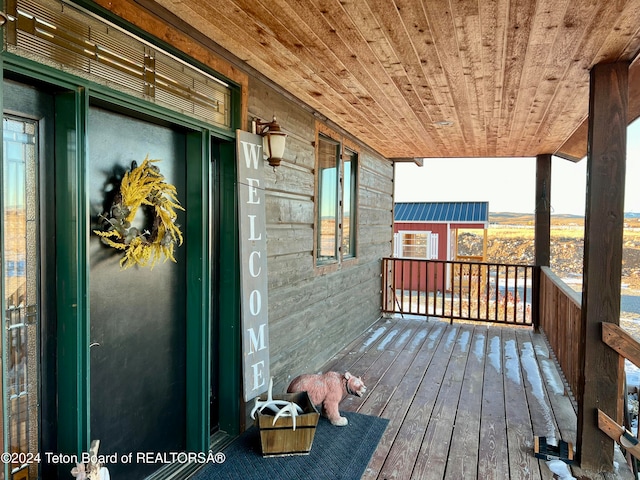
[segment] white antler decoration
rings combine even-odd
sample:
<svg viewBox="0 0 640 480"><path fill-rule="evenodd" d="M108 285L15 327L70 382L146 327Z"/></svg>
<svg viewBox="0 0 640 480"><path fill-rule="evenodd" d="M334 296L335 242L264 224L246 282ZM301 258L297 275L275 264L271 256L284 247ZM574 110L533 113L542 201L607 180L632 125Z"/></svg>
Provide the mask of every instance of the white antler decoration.
<svg viewBox="0 0 640 480"><path fill-rule="evenodd" d="M273 424L274 426L277 420L280 416L292 416L293 428L295 432L296 426L296 418L298 414L298 410L302 410L298 405L293 402L287 402L287 404L276 414L274 418Z"/></svg>
<svg viewBox="0 0 640 480"><path fill-rule="evenodd" d="M98 460L98 452L100 444L100 440L93 440L91 443L89 452L90 460L86 467L84 463L79 463L71 470L71 474L78 480L110 480L110 475L108 469L100 464Z"/></svg>
<svg viewBox="0 0 640 480"><path fill-rule="evenodd" d="M262 413L265 408L269 408L272 412L276 413L273 423L274 426L279 416L291 416L293 420L293 431L296 427L296 416L304 412L302 408L293 402L282 400L274 400L272 395L273 379L270 379L269 388L267 394L267 399L264 401L260 401L258 397L256 397L254 407L251 412L251 418L255 420L255 413L258 412Z"/></svg>

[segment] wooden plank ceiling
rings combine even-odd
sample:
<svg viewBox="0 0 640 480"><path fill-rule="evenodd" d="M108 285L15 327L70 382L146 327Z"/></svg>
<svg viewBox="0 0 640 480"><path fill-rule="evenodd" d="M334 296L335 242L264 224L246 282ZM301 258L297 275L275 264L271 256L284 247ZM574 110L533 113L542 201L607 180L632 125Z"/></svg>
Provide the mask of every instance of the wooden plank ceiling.
<svg viewBox="0 0 640 480"><path fill-rule="evenodd" d="M550 153L578 160L586 154L586 142L590 67L600 62L633 61L640 48L640 0L135 0L152 12L167 18L168 12L181 25L202 34L296 97L388 158L451 157L519 157ZM631 96L631 120L640 115L640 99ZM631 68L632 91L640 89L636 63Z"/></svg>

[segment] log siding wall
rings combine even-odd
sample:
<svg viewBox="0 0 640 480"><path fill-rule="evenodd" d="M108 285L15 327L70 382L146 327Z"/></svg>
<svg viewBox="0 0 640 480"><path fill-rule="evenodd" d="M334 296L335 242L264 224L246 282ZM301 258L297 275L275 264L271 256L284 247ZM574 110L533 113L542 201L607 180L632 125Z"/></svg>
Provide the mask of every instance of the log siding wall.
<svg viewBox="0 0 640 480"><path fill-rule="evenodd" d="M358 147L358 181L356 259L346 259L337 269L326 270L315 268L313 251L315 230L314 225L315 146L316 118L260 81L249 79L249 121L255 117L270 119L275 114L281 126L288 134L286 151L282 164L275 171L265 163L268 268L269 274L269 319L271 367L275 392L285 389L291 379L298 374L317 372L330 358L380 317L381 300L380 281L381 258L391 253L393 232L393 164L364 146Z"/></svg>

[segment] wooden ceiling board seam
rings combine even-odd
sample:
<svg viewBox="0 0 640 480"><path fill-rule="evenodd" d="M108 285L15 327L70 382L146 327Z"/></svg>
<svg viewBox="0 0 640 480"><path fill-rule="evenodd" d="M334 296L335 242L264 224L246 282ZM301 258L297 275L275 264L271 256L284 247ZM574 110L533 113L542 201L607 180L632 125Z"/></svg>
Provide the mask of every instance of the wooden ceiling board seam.
<svg viewBox="0 0 640 480"><path fill-rule="evenodd" d="M428 114L428 128L432 129L439 138L440 144L444 146L444 150L440 150L442 157L454 156L457 150L466 146L461 127L462 123L459 118L452 92L448 86L446 73L439 54L431 20L424 9L422 3L410 0L405 3L395 0L396 10L408 39L410 48L403 53L409 76L415 79L412 83L417 83L421 85L421 90L429 91L430 95L426 98L416 91L420 105ZM439 121L452 121L453 125L443 126L437 125ZM396 43L401 44L401 39L397 38ZM430 108L434 113L428 113Z"/></svg>
<svg viewBox="0 0 640 480"><path fill-rule="evenodd" d="M347 59L343 53L342 58L338 55L336 58L341 61L345 69L350 72L357 77L364 78L371 77L371 73L367 71L365 67L360 63L360 59L349 57ZM311 29L317 33L318 18L310 13L304 17L300 17ZM407 121L407 129L401 129L405 144L413 144L411 137L407 132L414 128L412 124ZM400 111L405 111L410 117L416 113L407 109L406 105L397 105L396 108ZM326 31L327 35L323 41L322 37L321 39L329 49L335 50L336 45L330 45L326 43L332 32ZM290 0L288 3L291 9L292 7L291 1L295 2L306 13L305 6L295 0ZM375 79L371 78L369 87L375 89L379 88L376 83ZM383 76L387 74L380 66L380 70ZM295 11L300 14L299 8L295 8ZM333 29L328 23L327 25L329 30ZM339 36L339 30L334 33ZM385 95L381 89L380 94ZM341 42L345 43L340 39ZM308 23L310 21L313 23Z"/></svg>
<svg viewBox="0 0 640 480"><path fill-rule="evenodd" d="M471 1L455 2L451 5L454 17L455 29L459 44L465 46L459 50L463 71L468 70L465 76L465 80L467 91L468 103L470 110L469 116L474 129L483 134L475 137L471 153L475 156L485 156L487 151L487 141L485 118L485 112L482 105L484 86L484 77L482 73L481 44L475 40L480 29L480 20L477 8L469 13L469 8L464 8L470 3L477 5L476 0Z"/></svg>
<svg viewBox="0 0 640 480"><path fill-rule="evenodd" d="M575 83L568 78L572 72L573 60L578 52L582 52L581 48L587 29L598 21L598 17L606 7L606 3L594 3L589 9L586 1L575 1L568 3L567 10L553 46L541 84L542 90L538 90L537 98L543 108L539 108L540 114L529 113L523 137L518 146L518 152L532 152L525 155L541 153L548 153L556 148L542 147L547 151L542 151L531 145L536 141L541 142L541 138L545 138L552 124L549 120L550 111L553 111L556 98L563 88L575 88ZM563 115L565 123L570 123L569 115Z"/></svg>
<svg viewBox="0 0 640 480"><path fill-rule="evenodd" d="M220 44L225 48L230 51L234 50L240 52L236 49L230 47L228 43L222 43L224 38L228 36L229 24L224 31L220 30L216 25L212 24L208 30L209 38L210 38ZM262 65L262 68L258 67L258 71L264 72L267 77L278 78L278 71L271 71L271 65L263 61L261 57L255 56L250 52L249 55L245 55L245 57L250 56L253 58L254 64ZM307 103L317 109L318 107L323 108L326 114L326 105L314 105L315 102L310 101L305 103ZM301 92L296 92L295 87L292 92L298 98L302 98ZM195 19L191 16L187 16L183 11L184 16L190 17L190 21L193 23ZM215 35L211 36L211 30L217 32ZM264 46L260 46L256 48L264 48ZM245 58L248 64L252 64ZM206 32L208 29L201 29ZM173 9L176 11L179 9Z"/></svg>
<svg viewBox="0 0 640 480"><path fill-rule="evenodd" d="M311 80L317 82L319 78L328 89L307 89L304 95L298 95L307 103L309 103L309 99L314 97L313 92L315 92L330 99L335 92L339 92L341 84L339 79L329 70L325 70L325 75L320 75L317 70L323 70L322 66L316 62L317 54L315 57L307 46L299 49L298 64L306 66L308 70L305 75ZM368 122L379 132L382 125L378 120L380 113L366 115L365 112L370 107L365 105L362 109L355 106L359 104L359 99L355 94L351 94L351 99L349 101L347 92L343 91L340 97L345 103L342 108L347 105L362 117L356 119L358 125ZM294 33L289 31L285 24L273 25L274 17L271 22L265 26L272 30L280 32L280 36L274 39L287 48L295 47L297 41L299 40ZM238 5L242 8L252 9L259 3L251 1L251 5L247 8L244 4ZM333 120L342 118L343 115L334 115ZM283 32L285 32L291 37L288 39L283 37ZM385 138L378 135L377 139L380 143ZM270 16L269 9L265 6L263 10ZM293 82L282 82L285 87ZM330 117L331 116L326 110L322 113ZM322 111L322 103L316 107ZM309 54L300 55L303 51ZM308 37L306 41L312 41ZM322 52L325 49L317 49ZM330 94L324 94L327 90ZM316 67L315 71L312 67Z"/></svg>
<svg viewBox="0 0 640 480"><path fill-rule="evenodd" d="M98 4L115 13L125 5L135 5L146 19L125 18L152 33L158 27L159 37L190 55L196 44L228 61L240 72L255 76L312 114L360 139L363 145L391 158L526 156L552 152L573 159L586 150L585 120L588 113L589 70L595 63L633 60L640 49L640 0L384 0L196 0L96 0ZM635 64L630 69L629 121L640 115L640 86ZM453 128L433 125L436 120L454 120ZM154 19L164 22L162 27L152 26Z"/></svg>
<svg viewBox="0 0 640 480"><path fill-rule="evenodd" d="M452 120L457 123L443 130L447 135L451 134L454 138L459 137L462 146L475 145L475 137L471 123L471 118L467 115L458 113L461 108L463 112L468 110L468 92L466 86L466 77L462 68L460 60L458 39L453 18L453 13L448 0L431 0L427 2L420 2L435 38L441 39L435 43L435 48L446 78L450 86L450 95L453 101L455 116ZM441 21L430 21L435 18Z"/></svg>
<svg viewBox="0 0 640 480"><path fill-rule="evenodd" d="M422 2L411 0L394 0L395 6L404 28L412 55L407 51L405 55L413 68L413 72L417 80L421 79L436 85L435 89L431 87L432 92L431 97L435 103L430 103L440 111L440 117L430 115L432 123L438 121L454 121L453 128L447 128L448 133L456 129L461 137L460 123L455 106L455 100L447 84L446 70L443 64L441 56L438 50L437 34L434 30L433 26L435 19L429 16ZM423 108L429 106L423 100ZM434 64L436 68L428 68ZM421 44L427 47L421 48ZM402 43L398 39L398 44Z"/></svg>
<svg viewBox="0 0 640 480"><path fill-rule="evenodd" d="M394 51L404 73L408 76L414 75L418 76L423 74L418 52L410 30L401 14L405 10L402 4L395 0L388 2L373 1L365 1L371 13L381 20L382 32ZM432 79L424 77L428 85L428 90L426 90L425 100L435 106L437 95L433 90ZM422 39L427 37L426 42L431 38L428 25L423 22L423 28L419 28L417 34ZM435 118L430 118L430 122L434 122Z"/></svg>
<svg viewBox="0 0 640 480"><path fill-rule="evenodd" d="M436 29L440 23L439 18L443 15L449 15L447 37L457 40L457 36L450 33L455 31L455 22L451 8L436 8L436 15L431 15L427 8L430 4L412 0L407 2L409 6L398 10L408 33L410 29L408 25L414 23L413 29L419 29L414 35L410 35L411 43L416 56L417 77L428 80L432 78L436 86L435 90L438 96L433 99L438 102L434 106L440 113L439 117L430 116L444 143L449 145L445 156L457 156L475 143L469 137L467 126L472 121L470 116L460 116L456 99L456 94L460 96L459 89L451 88L449 81L455 74L448 73L448 65L454 65L461 62L445 62L440 47L444 42L438 39L442 37ZM438 121L453 122L450 126L438 126ZM419 18L425 28L415 23L415 18ZM464 77L464 71L460 65L460 76ZM424 108L429 108L429 104L423 103ZM457 56L458 48L456 43L455 51ZM462 96L466 98L466 89ZM416 36L420 41L413 40ZM425 33L428 37L423 40Z"/></svg>
<svg viewBox="0 0 640 480"><path fill-rule="evenodd" d="M536 131L539 125L542 124L549 106L550 100L543 100L547 97L554 95L558 88L560 81L560 77L554 74L559 72L550 73L548 65L554 61L557 56L556 52L561 48L558 45L558 38L563 36L563 33L566 28L566 20L567 12L570 7L570 2L565 2L564 9L551 10L563 14L554 16L554 19L557 24L552 42L548 43L548 51L542 70L539 74L533 103L525 117L522 134L515 148L520 153L527 151L531 133ZM555 82L550 88L548 85L548 81ZM559 66L555 65L556 71ZM572 42L563 42L571 44Z"/></svg>
<svg viewBox="0 0 640 480"><path fill-rule="evenodd" d="M427 129L426 130L420 121L421 110L416 111L408 101L406 97L402 92L402 85L400 85L396 76L395 78L392 71L389 75L390 83L387 85L395 84L396 88L395 90L403 103L409 107L412 113L407 112L403 113L402 119L407 123L407 129L412 129L418 136L423 135L428 138L422 140L425 142L437 143L437 138L432 135ZM389 72L389 68L383 66L383 62L376 54L371 43L367 41L367 47L375 57L378 62ZM403 76L405 75L404 69L394 68L398 73ZM341 2L345 13L349 14L345 7L349 4L345 2ZM391 48L387 51L395 56L395 53L389 44L385 42ZM367 33L361 31L361 35L365 38ZM394 63L401 63L396 59ZM381 31L380 26L377 30ZM409 113L408 119L406 113ZM390 116L393 117L393 112ZM363 17L367 15L362 14Z"/></svg>
<svg viewBox="0 0 640 480"><path fill-rule="evenodd" d="M477 157L488 156L487 129L487 120L485 108L485 96L483 64L482 59L482 43L477 40L481 35L481 29L480 13L477 0L461 0L448 3L453 16L454 28L460 61L460 66L464 75L465 90L468 112L467 119L474 133L472 145L466 147L466 152L454 152L456 156L460 157L462 153L466 156L472 156ZM464 115L464 111L458 114Z"/></svg>
<svg viewBox="0 0 640 480"><path fill-rule="evenodd" d="M322 116L333 122L351 133L364 139L371 144L371 148L378 150L382 141L395 138L394 132L390 132L389 136L385 138L375 133L381 131L373 125L367 126L368 122L375 117L371 115L365 115L362 109L350 102L343 96L339 96L332 92L331 85L326 84L326 79L318 75L311 75L309 81L314 83L308 83L303 75L299 77L305 82L290 82L287 77L281 77L275 72L270 75L271 80L292 92L298 99L308 105L317 112L321 112ZM308 92L322 92L322 102ZM344 120L345 116L353 120L353 125L345 126ZM319 87L321 82L326 88Z"/></svg>
<svg viewBox="0 0 640 480"><path fill-rule="evenodd" d="M633 1L628 0L622 9L618 9L619 13L614 17L617 21L611 24L606 31L605 38L593 61L593 65L600 63L606 63L622 61L630 61L638 47L634 50L633 43L634 36L636 39L636 46L640 28L638 8ZM631 50L631 54L625 54L629 47ZM627 45L623 48L619 48L622 44ZM629 40L625 42L623 38L628 38Z"/></svg>
<svg viewBox="0 0 640 480"><path fill-rule="evenodd" d="M322 15L326 17L327 23L334 26L336 33L340 38L344 44L346 49L351 50L351 56L354 60L362 69L356 77L367 81L367 91L369 92L378 89L383 96L386 93L380 88L379 81L374 72L369 71L366 64L363 64L363 59L372 59L367 63L371 66L375 66L384 70L384 68L378 60L366 39L355 24L343 21L342 25L337 22L342 18L350 18L342 6L338 7L338 3L333 0L316 0L316 5L319 6ZM406 109L406 102L403 102L405 106L402 118L404 126L400 130L407 133L407 141L410 143L411 136L409 132L415 132L414 138L420 138L420 134L429 134L423 129L417 127L416 123L406 116L412 116L416 114L415 110L411 109ZM391 118L397 111L392 110L386 114ZM335 8L340 8L341 11L335 11Z"/></svg>
<svg viewBox="0 0 640 480"><path fill-rule="evenodd" d="M565 142L562 144L554 154L561 157L575 162L581 160L586 156L587 152L588 122L588 113ZM640 115L640 57L636 54L631 57L634 58L629 68L629 103L627 123L630 124L635 121Z"/></svg>
<svg viewBox="0 0 640 480"><path fill-rule="evenodd" d="M355 29L352 22L346 22L342 25L334 25L335 19L340 19L341 15L326 10L332 7L331 0L329 0L327 7L324 2L315 5L321 12L320 16L322 17L329 28L329 33L334 33L340 42L338 51L342 50L344 52L342 56L342 63L344 67L341 71L341 76L349 81L347 88L353 92L359 100L368 101L365 97L369 97L371 87L378 88L378 86L370 76L368 69L362 62L363 55L359 52L355 53L359 43L363 43L365 40L361 38L355 38L352 33ZM358 67L355 74L352 70L345 68L349 65ZM350 57L349 63L345 63L344 59ZM344 35L346 31L350 35ZM323 38L329 38L329 36Z"/></svg>
<svg viewBox="0 0 640 480"><path fill-rule="evenodd" d="M374 115L367 115L363 112L364 108L359 108L356 96L351 103L344 95L340 96L335 95L336 87L340 85L338 80L332 85L326 83L326 78L319 75L315 75L313 71L309 71L299 77L302 78L308 76L314 83L308 89L297 92L296 96L306 103L314 106L314 108L321 112L329 118L335 117L332 119L343 128L354 133L360 134L367 132L370 141L376 136L371 133L375 131L381 131L371 123L371 119L377 119L378 117ZM335 103L341 110L351 111L347 115L352 118L355 117L354 122L355 126L345 126L343 119L344 115L333 114L327 109L325 104L314 102L313 95L309 95L308 91L316 91L318 90L327 92L324 96L331 101L333 97L341 103ZM287 81L287 72L294 67L290 67L277 71L272 71L271 78L286 88L292 84ZM247 23L251 23L248 17L242 24L247 26L243 29L239 24L234 23L239 30L246 30L248 27ZM381 136L377 137L378 145L372 148L379 148L380 144L389 138ZM318 87L317 83L319 79L327 86L326 90ZM358 131L358 126L361 126L370 124L369 128ZM292 63L296 64L296 69L306 63L298 61ZM257 48L269 48L258 41ZM265 64L267 68L271 66L270 64ZM228 30L229 24L226 25Z"/></svg>
<svg viewBox="0 0 640 480"><path fill-rule="evenodd" d="M389 78L398 74L403 68L400 61L397 56L395 51L382 31L382 27L368 8L366 2L359 1L349 2L341 2L342 8L353 24L357 25L360 33L369 46L374 56L386 72ZM399 91L397 96L401 96ZM365 6L368 9L364 11ZM383 85L389 83L383 82Z"/></svg>
<svg viewBox="0 0 640 480"><path fill-rule="evenodd" d="M214 41L230 51L234 50L241 59L249 64L253 62L261 65L260 71L270 71L274 75L278 72L277 68L265 61L259 56L253 53L252 45L243 44L241 49L229 48L233 35L229 34L229 29L237 28L234 32L240 30L240 27L230 22L226 26L225 31L212 22L209 22L208 18L202 15L201 12L208 13L215 9L211 8L207 9L203 8L199 11L195 11L186 4L182 3L180 7L176 7L172 1L157 0L157 3L166 8L171 10L182 19L187 21ZM251 41L255 50L267 50L266 46L261 44L255 37L251 36ZM288 66L284 64L280 64L281 69Z"/></svg>
<svg viewBox="0 0 640 480"><path fill-rule="evenodd" d="M559 91L554 97L548 108L545 118L545 135L542 136L540 129L535 133L538 135L538 147L535 143L536 137L534 136L527 146L527 151L532 152L534 156L539 153L547 153L555 150L569 138L573 132L573 126L588 114L589 84L588 79L578 84L567 82L562 82L562 89L569 91L569 95L561 95ZM563 111L566 104L571 106L571 112L567 110ZM558 97L566 99L567 101L561 102Z"/></svg>
<svg viewBox="0 0 640 480"><path fill-rule="evenodd" d="M538 0L536 4L535 19L531 24L529 36L529 42L523 63L526 74L522 77L518 90L518 96L514 114L514 118L509 137L509 144L513 155L522 156L522 151L518 150L518 145L524 134L526 125L527 113L536 108L538 102L537 97L538 88L544 75L545 63L558 30L558 26L564 14L562 9L552 9L559 6L559 0ZM565 9L568 0L565 0Z"/></svg>
<svg viewBox="0 0 640 480"><path fill-rule="evenodd" d="M505 21L499 21L507 18L509 2L508 0L499 0L495 2L485 2L479 0L479 6L481 33L484 82L485 87L484 102L487 136L487 155L493 157L497 156L497 139L502 96L504 65L504 44L506 40Z"/></svg>
<svg viewBox="0 0 640 480"><path fill-rule="evenodd" d="M507 21L507 35L505 57L505 71L503 93L500 118L501 122L498 140L498 149L502 151L513 151L512 142L514 137L519 138L520 132L514 129L514 120L518 105L522 100L522 89L524 68L527 64L528 48L530 44L533 25L531 19L535 11L536 3L528 0L512 0L509 11L509 17Z"/></svg>
<svg viewBox="0 0 640 480"><path fill-rule="evenodd" d="M427 109L424 108L423 98L412 86L411 74L416 70L417 58L411 59L405 50L398 50L400 34L405 39L409 40L409 35L405 28L397 28L398 24L404 26L393 3L373 2L373 6L366 2L352 2L347 4L350 12L359 12L359 15L366 15L362 8L368 7L371 15L376 15L380 20L381 32L385 37L386 41L392 48L400 64L404 64L400 75L391 79L407 104L411 106L415 114L415 121L428 133L430 145L429 151L434 147L440 150L447 147L442 141L433 125L433 121ZM389 9L382 14L379 9L384 7ZM420 83L424 85L428 80L423 77ZM430 89L428 97L432 96Z"/></svg>
<svg viewBox="0 0 640 480"><path fill-rule="evenodd" d="M554 101L547 116L550 127L556 131L568 124L574 125L578 123L588 115L589 84L589 76L588 72L594 64L610 61L616 61L618 56L612 56L604 53L603 49L608 48L603 46L611 31L617 29L614 15L595 15L594 22L588 27L589 35L584 35L578 48L584 62L572 62L567 73L568 79L576 79L579 75L583 79L579 81L569 80L565 81L565 88L571 88L571 96L564 96L565 103ZM565 128L566 134L561 137L559 133L555 147L563 144L574 133L575 129L569 131ZM575 114L573 122L566 122L567 112L571 113L569 107L573 107ZM636 22L640 22L638 9L631 9L635 14ZM597 39L605 37L605 41L598 42ZM629 11L629 3L623 10ZM572 76L570 71L575 69L576 73ZM605 12L613 12L610 8ZM586 70L586 73L581 73Z"/></svg>
<svg viewBox="0 0 640 480"><path fill-rule="evenodd" d="M323 69L314 61L315 57L306 47L298 50L299 55L301 51L310 52L301 57L300 55L297 56L297 64L307 66L306 76L310 79L317 81L318 78L322 79L324 84L328 87L330 92L340 92L340 88L341 84L339 79L329 70L325 70L326 76L320 75L318 71ZM269 29L275 27L275 30L282 34L278 37L274 37L277 42L285 47L285 51L296 45L297 37L287 29L286 25L280 23L280 25L268 25ZM359 100L357 96L352 93L352 99L344 98L351 105L357 104ZM370 122L372 119L376 120L379 116L372 113L368 118ZM286 32L290 35L291 39L283 38L282 32ZM265 12L270 15L269 8L264 8ZM340 96L347 96L347 93L343 91ZM258 5L258 2L251 2L251 5ZM314 95L307 92L307 95L313 97ZM316 70L308 66L310 65L316 67ZM247 8L244 4L240 8ZM325 49L319 49L321 52ZM365 105L366 109L370 108ZM378 127L381 125L378 122ZM274 17L272 20L276 20Z"/></svg>
<svg viewBox="0 0 640 480"><path fill-rule="evenodd" d="M264 61L259 57L253 57L250 63L246 57L244 60L249 65L253 64L256 69L264 74L268 78L274 79L278 77L278 71L272 70L272 66ZM306 90L311 89L311 85L308 89L292 88L291 91L296 97L300 99L304 98L306 103L307 103L315 109L322 109L325 114L331 115L331 113L327 112L328 109L326 104L320 104L311 99L305 97ZM210 26L205 32L213 41L220 42L226 32L219 30L214 26ZM222 46L231 52L232 48L226 43ZM337 111L344 108L334 104ZM211 34L212 29L218 33ZM327 98L331 103L333 102L328 96ZM193 17L191 17L191 21L193 22ZM315 80L317 83L317 77Z"/></svg>
<svg viewBox="0 0 640 480"><path fill-rule="evenodd" d="M392 46L400 64L404 65L403 72L408 81L411 79L419 79L421 84L421 92L418 92L416 88L413 88L423 107L426 101L435 107L437 95L432 85L433 79L424 76L420 63L419 55L416 50L411 34L401 16L396 2L374 2L367 3L371 9L371 13L381 19L382 31L386 37L388 43ZM427 127L430 127L435 119L428 113L429 118L427 120ZM399 48L404 45L407 48ZM425 31L425 36L429 33ZM399 26L403 28L396 28Z"/></svg>
<svg viewBox="0 0 640 480"><path fill-rule="evenodd" d="M417 123L429 133L431 144L436 146L439 144L445 146L446 145L442 140L442 138L437 135L437 129L434 127L429 125L430 120L428 117L428 112L424 109L419 96L413 89L407 88L405 95L405 99L409 105L413 107L418 117ZM398 88L406 87L409 82L408 77L404 77L391 79ZM411 156L408 152L406 156Z"/></svg>
<svg viewBox="0 0 640 480"><path fill-rule="evenodd" d="M494 105L493 115L496 126L495 141L495 156L499 155L501 144L501 135L503 128L503 122L502 113L504 108L504 104L506 96L507 84L507 59L506 57L509 46L509 21L512 3L516 0L507 0L507 4L502 16L497 18L504 23L500 29L501 35L501 49L502 55L500 59L500 89L499 93L496 97L496 101Z"/></svg>
<svg viewBox="0 0 640 480"><path fill-rule="evenodd" d="M584 120L588 117L589 103L589 76L588 72L580 82L566 82L564 87L571 90L571 95L563 95L564 101L562 102L554 101L552 106L556 108L550 108L546 118L549 129L557 132L554 142L549 151L556 151L564 146L574 134ZM572 122L566 122L566 115L572 111L576 111ZM586 154L586 135L582 142L584 146L583 152ZM577 124L577 128L569 130L565 127ZM585 45L580 52L588 52L589 48ZM564 126L565 135L560 136ZM581 155L577 152L572 155ZM590 63L595 64L595 59Z"/></svg>
<svg viewBox="0 0 640 480"><path fill-rule="evenodd" d="M367 6L365 2L356 1L354 2L340 2L345 12L358 27L363 37L377 60L388 73L390 78L388 82L382 82L383 85L391 85L392 82L396 84L397 97L404 103L408 104L401 92L401 88L394 76L398 77L406 73L402 67L393 47L388 40L382 33L382 28L376 20L370 10L364 11L363 9ZM430 134L430 144L436 144L440 141L437 136ZM413 110L416 123L420 121L420 113ZM374 41L368 40L374 36L379 37Z"/></svg>
<svg viewBox="0 0 640 480"><path fill-rule="evenodd" d="M576 128L570 137L558 150L556 155L571 159L573 161L578 161L585 157L587 153L588 119L588 115L586 115L582 121ZM629 108L627 122L629 125L640 116L640 58L636 55L630 65L629 70Z"/></svg>

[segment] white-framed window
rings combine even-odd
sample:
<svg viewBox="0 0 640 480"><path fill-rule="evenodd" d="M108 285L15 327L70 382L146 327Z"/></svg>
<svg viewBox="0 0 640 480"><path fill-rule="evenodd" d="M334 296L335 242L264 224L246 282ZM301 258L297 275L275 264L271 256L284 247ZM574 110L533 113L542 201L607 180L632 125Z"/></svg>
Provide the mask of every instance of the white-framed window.
<svg viewBox="0 0 640 480"><path fill-rule="evenodd" d="M430 231L400 231L394 235L394 242L395 246L394 251L396 257L403 258L434 259L438 259L438 234Z"/></svg>

